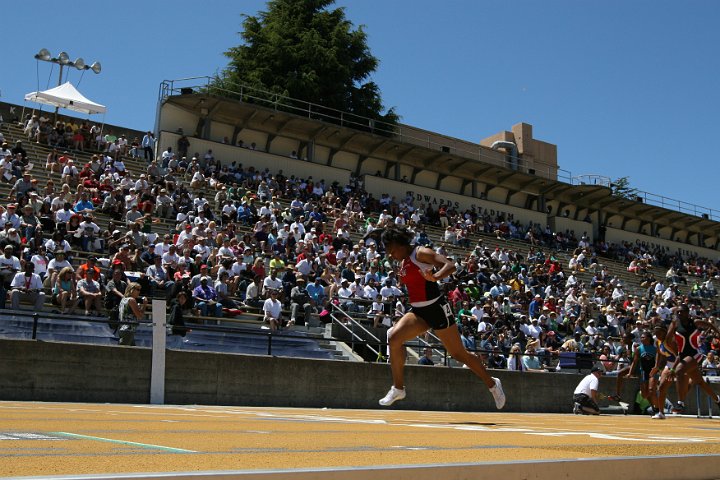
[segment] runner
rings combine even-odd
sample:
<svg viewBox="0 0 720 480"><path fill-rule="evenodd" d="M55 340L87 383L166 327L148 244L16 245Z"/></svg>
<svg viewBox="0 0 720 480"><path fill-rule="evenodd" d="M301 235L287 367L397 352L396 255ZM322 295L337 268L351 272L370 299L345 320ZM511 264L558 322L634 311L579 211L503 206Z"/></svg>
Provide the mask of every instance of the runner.
<svg viewBox="0 0 720 480"><path fill-rule="evenodd" d="M665 419L664 409L667 392L668 389L675 379L675 374L674 365L676 360L677 344L674 335L668 335L668 329L663 323L655 325L654 332L656 339L656 363L650 373L650 389L653 393L657 387L657 399L654 408L655 412L651 419ZM659 373L659 387L657 374Z"/></svg>
<svg viewBox="0 0 720 480"><path fill-rule="evenodd" d="M695 320L690 317L688 304L682 304L676 311L676 317L668 329L668 335L675 333L678 346L678 359L675 366L678 400L676 405L673 409L673 413L683 413L685 408L685 399L689 391L690 381L698 386L720 406L720 398L705 381L699 366L703 356L700 352L700 338L705 330L713 330L716 335L720 335L720 331L710 322L703 320Z"/></svg>
<svg viewBox="0 0 720 480"><path fill-rule="evenodd" d="M406 397L404 381L404 367L406 355L404 343L427 331L431 328L444 344L449 355L468 366L485 384L491 392L497 408L502 409L505 403L505 397L500 380L489 375L480 358L463 347L458 329L456 328L453 313L445 297L441 294L437 282L453 274L455 270L454 262L428 248L410 244L415 234L406 228L395 225L386 228L374 230L366 236L385 246L387 256L401 263L399 278L407 287L411 308L388 332L388 337L393 384L387 394L378 402L383 406L388 406Z"/></svg>
<svg viewBox="0 0 720 480"><path fill-rule="evenodd" d="M641 342L632 357L632 363L623 377L628 377L637 370L640 376L640 388L642 397L648 400L655 410L657 406L655 404L657 398L656 394L650 395L650 383L651 373L656 364L657 347L654 345L651 333L644 330L641 334ZM618 387L618 392L615 397L619 400L620 387ZM621 384L620 379L619 375L617 384Z"/></svg>

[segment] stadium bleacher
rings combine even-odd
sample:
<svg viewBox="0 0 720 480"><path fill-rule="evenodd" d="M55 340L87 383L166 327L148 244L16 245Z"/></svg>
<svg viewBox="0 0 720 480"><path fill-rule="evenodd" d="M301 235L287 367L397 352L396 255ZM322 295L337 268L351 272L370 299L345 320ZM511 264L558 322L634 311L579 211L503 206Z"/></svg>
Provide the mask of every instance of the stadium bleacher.
<svg viewBox="0 0 720 480"><path fill-rule="evenodd" d="M542 250L545 258L553 257L564 272L569 272L568 264L577 248L577 240L563 246L552 240L536 246L525 240L524 231L515 237L498 237L494 228L470 229L466 232L469 248L444 241L445 229L431 220L422 225L434 247L441 247L463 267L473 252L506 249L523 263L530 265L528 257L532 250ZM241 304L243 312L234 318L200 317L195 311L187 320L190 325L220 324L234 327L234 332L213 332L194 330L185 337L174 336L168 344L174 348L263 354L267 352L267 340L256 334L260 329L262 315L260 309ZM116 344L117 336L106 325L84 322L78 317L65 319L57 315L48 295L39 331L49 339L60 341L81 341L104 344ZM648 294L649 285L641 286L642 278L628 271L627 255L623 258L623 248L618 248L607 256L597 255L597 264L577 270L578 290L589 289L593 275L603 267L607 269L609 283L622 284L626 295L637 295L640 302L648 305L647 312L655 307L653 295ZM323 343L325 329L315 327L289 328L273 341L272 354L318 358L337 358L332 346ZM56 192L61 184L60 175L45 169L45 159L52 150L49 146L29 140L20 124L4 124L1 130L9 144L22 139L32 166L30 173L38 182L40 191L49 180L55 181ZM28 332L28 318L8 310L0 335L11 338L24 338ZM516 320L526 314L531 297L527 289L514 291L510 294L515 304L511 312ZM148 172L148 164L140 157L122 156L128 175L135 179ZM149 230L159 235L177 232L179 223L171 219L154 217ZM96 210L93 219L103 231L107 231L111 222L125 234L127 228L124 222ZM621 302L610 300L608 292L598 305L588 311L584 321L594 318L602 319L605 311L599 307L622 307ZM470 332L480 351L497 342L497 332ZM327 216L326 229L330 229L342 209L323 205L322 198L314 198ZM83 264L92 253L74 248L70 252L74 269ZM582 334L579 340L591 351L603 345L609 334L589 342L591 335ZM78 168L92 161L93 150L83 152L71 151ZM194 195L203 194L213 206L216 189L205 187L188 189ZM365 233L365 224L359 224L350 233L349 242L357 245ZM648 265L647 273L664 280L666 267L657 263ZM707 299L693 298L693 302L714 315L714 297ZM501 319L499 308L485 295L480 299L489 305L490 315L495 321ZM253 226L237 224L237 238L248 238L253 236ZM286 195L277 195L272 199L280 204L281 210L288 209L292 198ZM136 337L138 345L147 346L150 340L146 330L140 328ZM507 338L515 338L523 328L506 319L509 328ZM355 320L371 329L365 311L352 313ZM0 196L8 199L13 183L0 182ZM689 296L691 285L678 285L677 296ZM548 291L557 291L560 298L566 296L565 285L557 284ZM568 339L574 336L571 327L565 326L562 332ZM500 275L504 270L497 263L492 274ZM628 319L638 311L622 309ZM560 318L567 318L571 312L559 310ZM713 276L707 273L704 277L691 277L689 282ZM264 257L265 270L269 271L269 258ZM362 196L362 191L349 191L350 195ZM485 218L485 226L499 219ZM501 279L504 283L512 277L503 273ZM178 182L189 185L189 176ZM448 292L457 285L445 284ZM545 263L539 267L546 271L550 263ZM295 258L286 258L288 264L293 264ZM236 147L240 158L244 149ZM380 339L384 330L380 329L376 333ZM276 172L268 172L265 176L272 177ZM108 257L107 249L99 255ZM480 255L480 261L490 260ZM317 318L320 308L312 315ZM309 193L303 200L312 198ZM285 305L285 315L290 314ZM501 344L506 351L508 344ZM623 354L618 350L617 359Z"/></svg>

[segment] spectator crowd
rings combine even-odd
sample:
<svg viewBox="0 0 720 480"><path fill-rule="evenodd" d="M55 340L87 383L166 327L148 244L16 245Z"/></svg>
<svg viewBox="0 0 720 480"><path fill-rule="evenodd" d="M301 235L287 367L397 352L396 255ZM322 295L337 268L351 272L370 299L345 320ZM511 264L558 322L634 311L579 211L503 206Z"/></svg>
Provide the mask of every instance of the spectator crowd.
<svg viewBox="0 0 720 480"><path fill-rule="evenodd" d="M556 232L536 224L524 224L470 209L460 212L450 206L419 203L410 195L403 199L384 194L378 199L364 190L363 178L351 174L347 184L256 169L237 160L216 158L211 150L192 153L192 139L182 134L177 145L156 146L152 133L129 140L78 121L50 123L47 119L32 117L24 124L25 140L47 146L46 174L39 175L43 158L30 158L20 138L12 147L2 143L0 175L11 188L8 203L0 207L0 272L3 278L0 308L9 300L13 309L22 301L40 309L48 296L58 312L109 315L112 322L122 322L125 310L137 318L138 309L152 295L170 299L170 319L181 335L186 322L256 311L271 329L329 321L332 302L375 328L390 327L407 309L404 287L397 280L396 266L385 256L383 246L361 238L370 231L392 223L408 225L416 234L415 241L455 260L458 272L441 285L451 304L466 348L481 351L489 367L544 371L555 367L559 352L588 352L598 355L608 372L618 371L628 361L643 332L659 321L669 322L679 305L689 305L691 315L716 321L715 282L719 264L711 259L683 256L639 243L609 244L572 231ZM638 285L628 285L608 268L608 260L622 262ZM704 354L718 353L720 340L709 334L703 338ZM657 279L653 272L662 267L665 276ZM142 174L132 166L143 162Z"/></svg>

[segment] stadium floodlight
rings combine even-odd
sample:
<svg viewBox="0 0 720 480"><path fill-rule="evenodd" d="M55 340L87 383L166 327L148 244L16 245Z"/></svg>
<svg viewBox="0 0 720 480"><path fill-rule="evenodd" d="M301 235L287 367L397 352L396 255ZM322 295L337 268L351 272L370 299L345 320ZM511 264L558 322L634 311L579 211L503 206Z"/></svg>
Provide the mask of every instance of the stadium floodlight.
<svg viewBox="0 0 720 480"><path fill-rule="evenodd" d="M50 53L47 49L43 48L34 56L37 60L48 61L50 61L52 57Z"/></svg>
<svg viewBox="0 0 720 480"><path fill-rule="evenodd" d="M57 57L53 57L48 49L43 48L33 57L39 61L43 61L60 65L59 66L58 86L62 85L64 68L67 67L73 67L80 71L91 70L98 75L101 71L101 63L96 61L91 65L87 65L83 58L79 57L73 62L67 52L61 51ZM55 107L55 115L57 119L58 107Z"/></svg>

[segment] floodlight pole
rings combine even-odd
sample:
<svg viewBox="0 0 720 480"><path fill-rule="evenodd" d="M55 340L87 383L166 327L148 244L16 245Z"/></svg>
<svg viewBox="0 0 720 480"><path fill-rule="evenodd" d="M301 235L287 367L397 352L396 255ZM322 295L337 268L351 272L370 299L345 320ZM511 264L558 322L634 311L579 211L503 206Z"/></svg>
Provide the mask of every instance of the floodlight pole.
<svg viewBox="0 0 720 480"><path fill-rule="evenodd" d="M37 60L58 64L60 68L58 80L58 86L62 85L63 71L65 66L72 66L80 70L92 70L95 74L99 74L101 70L101 66L99 62L95 62L91 65L87 65L82 58L79 58L74 62L69 59L69 55L65 52L61 52L57 58L51 56L50 52L46 49L43 48L33 57ZM59 107L55 107L54 121L57 122L57 119Z"/></svg>
<svg viewBox="0 0 720 480"><path fill-rule="evenodd" d="M59 71L58 86L62 85L62 80L64 64L58 62L59 66L60 66ZM53 124L57 123L57 119L59 108L57 105L55 108Z"/></svg>

